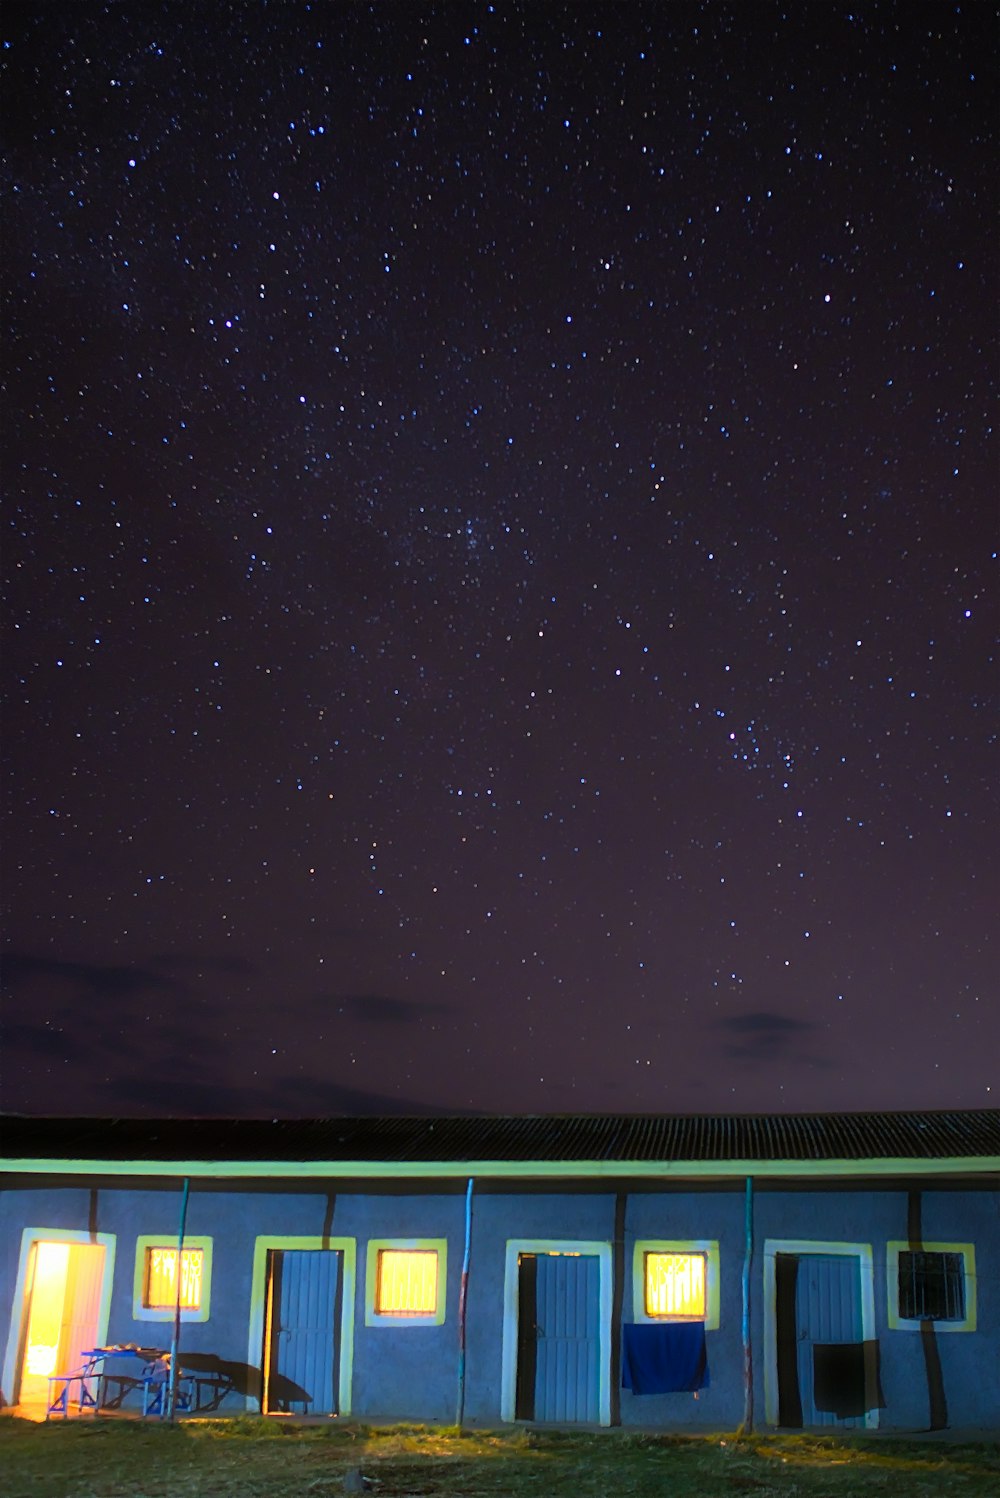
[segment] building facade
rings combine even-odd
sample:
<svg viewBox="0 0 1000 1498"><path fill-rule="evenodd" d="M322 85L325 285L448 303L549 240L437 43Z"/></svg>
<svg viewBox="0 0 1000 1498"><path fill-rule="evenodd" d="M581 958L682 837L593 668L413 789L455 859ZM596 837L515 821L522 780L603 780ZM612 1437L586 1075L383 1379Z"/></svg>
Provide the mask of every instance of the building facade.
<svg viewBox="0 0 1000 1498"><path fill-rule="evenodd" d="M8 1118L4 1123L0 1225L0 1396L8 1406L46 1401L51 1376L72 1371L86 1350L102 1346L169 1350L180 1310L176 1363L201 1410L494 1425L513 1421L696 1430L786 1428L918 1430L945 1426L1000 1430L1000 1110L974 1112L805 1116L342 1119L291 1122L125 1121Z"/></svg>

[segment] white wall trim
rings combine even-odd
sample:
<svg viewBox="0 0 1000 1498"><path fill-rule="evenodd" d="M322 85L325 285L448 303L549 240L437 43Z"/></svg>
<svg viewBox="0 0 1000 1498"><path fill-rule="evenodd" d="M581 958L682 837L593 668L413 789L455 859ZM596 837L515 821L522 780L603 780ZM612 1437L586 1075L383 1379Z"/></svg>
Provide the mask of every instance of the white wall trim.
<svg viewBox="0 0 1000 1498"><path fill-rule="evenodd" d="M803 1256L813 1255L857 1257L860 1261L860 1287L863 1341L872 1341L875 1337L873 1250L870 1243L811 1240L766 1239L764 1244L763 1289L765 1421L769 1426L777 1426L779 1405L777 1367L776 1302L776 1254ZM879 1411L877 1407L865 1412L864 1423L867 1429L877 1429L879 1424Z"/></svg>
<svg viewBox="0 0 1000 1498"><path fill-rule="evenodd" d="M349 1417L352 1406L356 1280L356 1239L352 1237L310 1236L289 1236L266 1234L254 1238L247 1360L249 1367L260 1372L260 1387L256 1393L247 1392L246 1411L259 1413L264 1375L262 1364L265 1326L268 1252L272 1250L339 1251L342 1255L342 1293L338 1395L338 1412L341 1417Z"/></svg>
<svg viewBox="0 0 1000 1498"><path fill-rule="evenodd" d="M505 1259L501 1381L501 1419L507 1423L515 1420L516 1400L519 1294L518 1258L520 1254L564 1254L578 1256L596 1256L599 1260L599 1418L601 1426L609 1426L611 1421L611 1323L612 1301L612 1247L608 1241L563 1239L518 1239L507 1240Z"/></svg>

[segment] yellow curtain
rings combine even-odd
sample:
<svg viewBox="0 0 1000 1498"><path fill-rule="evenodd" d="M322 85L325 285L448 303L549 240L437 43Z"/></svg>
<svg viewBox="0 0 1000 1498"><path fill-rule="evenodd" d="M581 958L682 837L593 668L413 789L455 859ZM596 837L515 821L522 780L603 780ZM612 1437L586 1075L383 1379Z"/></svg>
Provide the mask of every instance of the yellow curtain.
<svg viewBox="0 0 1000 1498"><path fill-rule="evenodd" d="M705 1255L699 1254L649 1252L646 1256L646 1313L651 1316L705 1318Z"/></svg>
<svg viewBox="0 0 1000 1498"><path fill-rule="evenodd" d="M377 1313L385 1315L432 1315L436 1313L437 1288L437 1252L433 1250L381 1250L378 1259L378 1281L376 1307Z"/></svg>
<svg viewBox="0 0 1000 1498"><path fill-rule="evenodd" d="M155 1247L147 1249L147 1282L146 1305L151 1308L172 1308L176 1303L177 1250L165 1247ZM181 1289L180 1304L182 1309L196 1310L200 1308L203 1259L203 1249L184 1249L181 1258Z"/></svg>

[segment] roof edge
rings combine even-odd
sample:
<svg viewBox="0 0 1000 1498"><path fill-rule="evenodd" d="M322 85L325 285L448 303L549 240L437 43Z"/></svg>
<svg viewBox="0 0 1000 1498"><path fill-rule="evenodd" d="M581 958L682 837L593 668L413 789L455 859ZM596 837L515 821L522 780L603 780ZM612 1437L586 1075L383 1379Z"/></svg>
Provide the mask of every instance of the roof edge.
<svg viewBox="0 0 1000 1498"><path fill-rule="evenodd" d="M365 1179L376 1180L468 1178L521 1180L607 1178L716 1180L752 1177L758 1179L981 1175L996 1174L1000 1183L1000 1155L944 1157L885 1157L820 1159L636 1160L623 1158L551 1160L421 1160L417 1161L281 1160L135 1160L24 1158L0 1159L0 1171L13 1175L38 1175L213 1179L219 1180L302 1179Z"/></svg>

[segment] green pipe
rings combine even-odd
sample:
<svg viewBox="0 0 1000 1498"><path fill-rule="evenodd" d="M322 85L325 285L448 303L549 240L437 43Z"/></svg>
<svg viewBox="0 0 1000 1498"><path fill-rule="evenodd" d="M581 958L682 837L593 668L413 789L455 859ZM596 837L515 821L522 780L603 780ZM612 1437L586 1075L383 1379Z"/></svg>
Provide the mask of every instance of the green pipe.
<svg viewBox="0 0 1000 1498"><path fill-rule="evenodd" d="M183 1182L178 1238L175 1284L176 1290L173 1328L170 1355L166 1416L168 1420L173 1421L175 1412L178 1369L178 1356L180 1336L182 1285L182 1259L190 1181L186 1176Z"/></svg>
<svg viewBox="0 0 1000 1498"><path fill-rule="evenodd" d="M465 1230L464 1251L459 1294L458 1321L459 1348L457 1401L456 1408L456 1426L461 1426L464 1418L466 1371L466 1331L467 1297L471 1244L473 1177L468 1180L465 1203Z"/></svg>
<svg viewBox="0 0 1000 1498"><path fill-rule="evenodd" d="M753 1179L747 1176L745 1186L745 1248L742 1275L742 1332L744 1363L744 1405L743 1434L751 1434L753 1427L753 1368L750 1315L750 1294L753 1247Z"/></svg>

